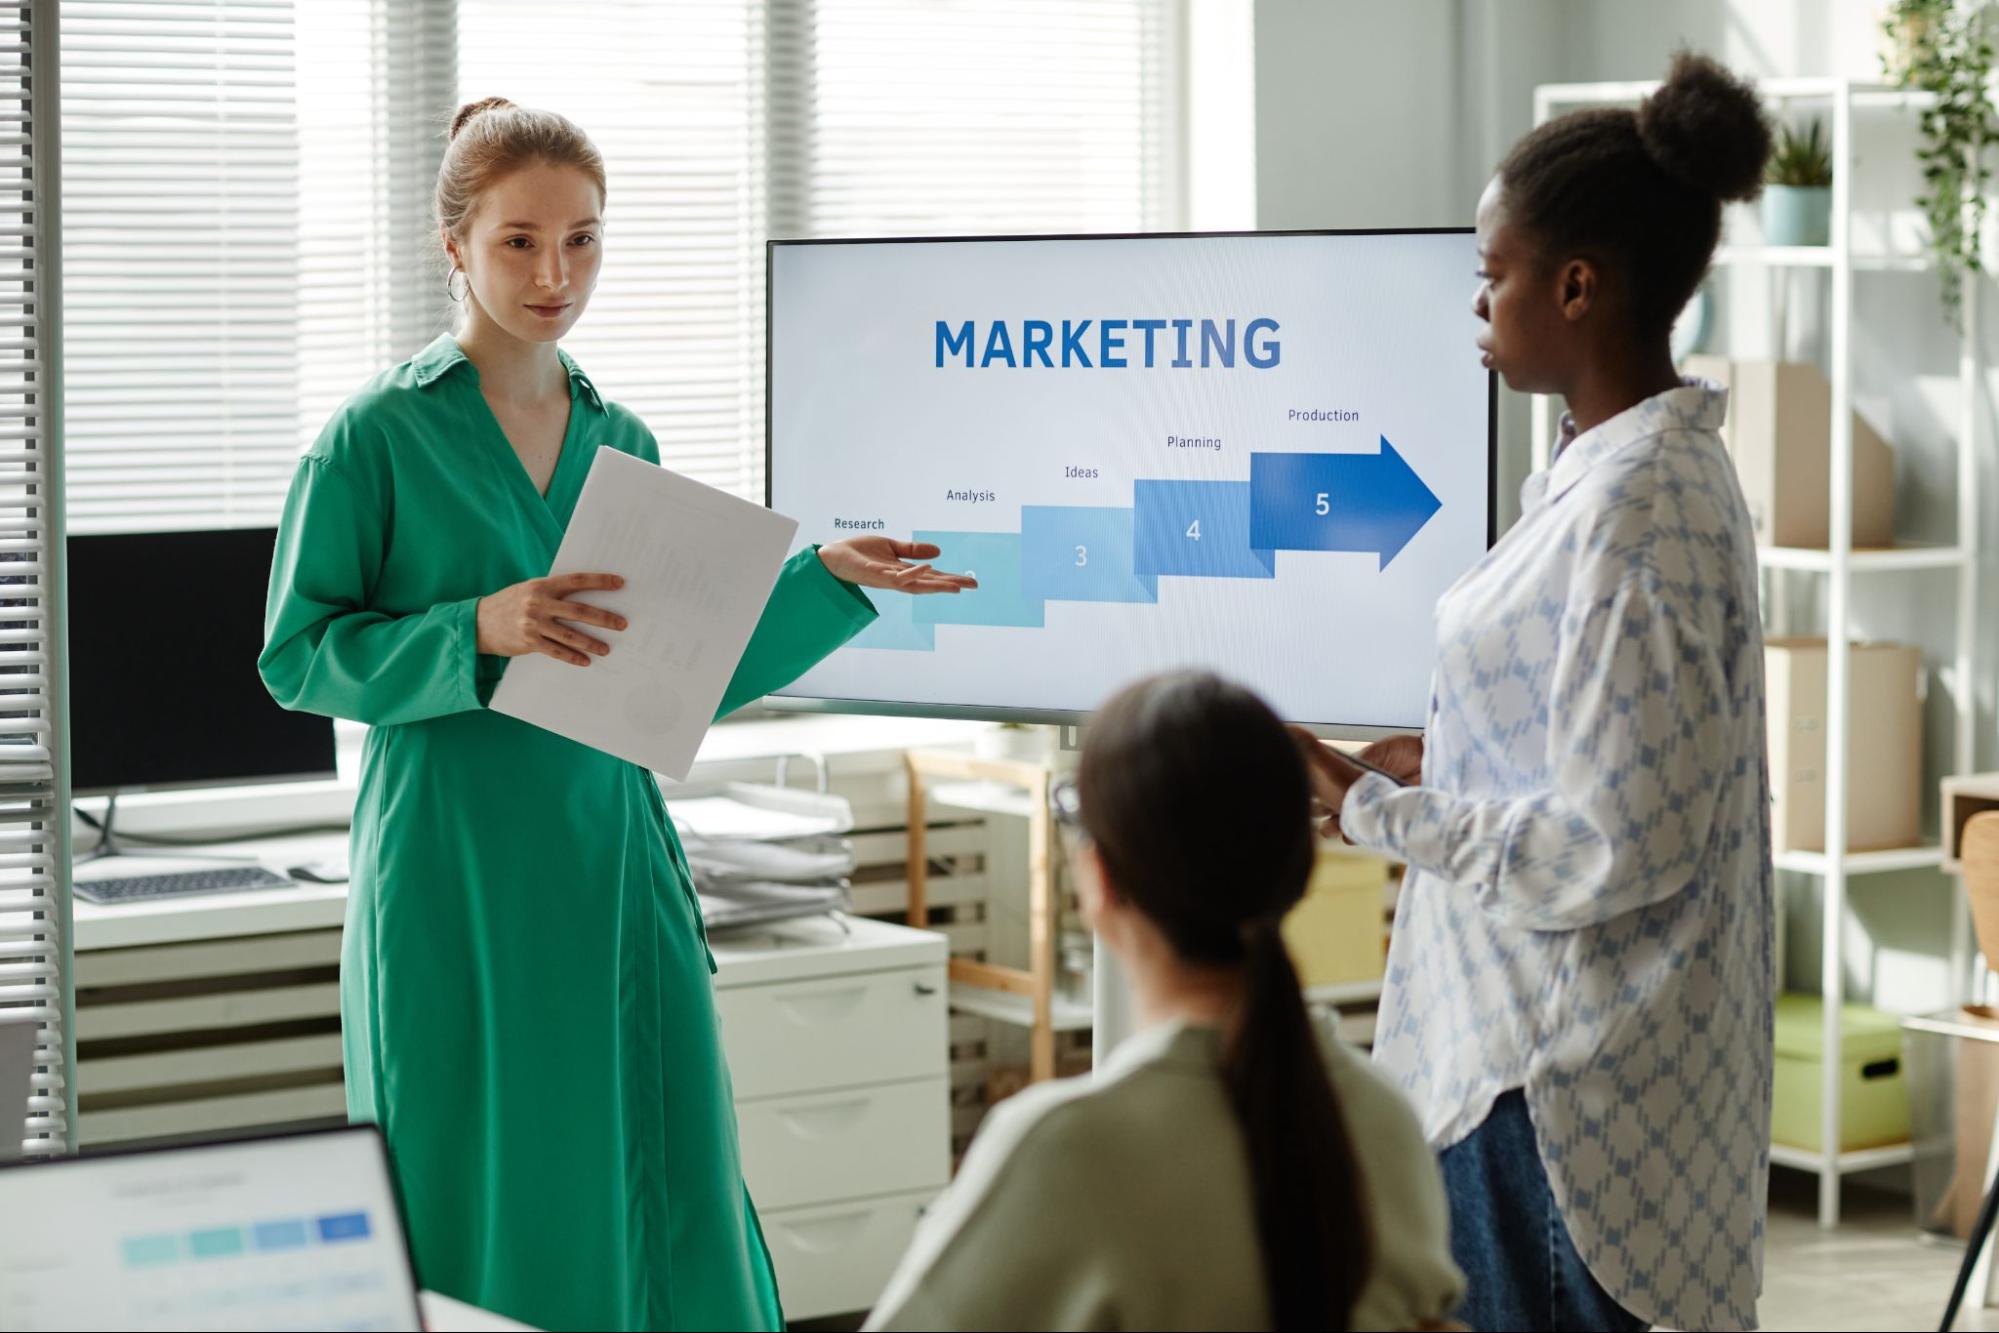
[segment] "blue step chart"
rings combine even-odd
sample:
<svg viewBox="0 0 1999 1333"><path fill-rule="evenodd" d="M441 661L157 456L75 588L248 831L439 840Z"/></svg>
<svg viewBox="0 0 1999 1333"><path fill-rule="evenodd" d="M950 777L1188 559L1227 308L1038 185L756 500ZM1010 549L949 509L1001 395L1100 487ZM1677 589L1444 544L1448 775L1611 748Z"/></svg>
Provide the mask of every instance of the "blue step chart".
<svg viewBox="0 0 1999 1333"><path fill-rule="evenodd" d="M852 647L934 652L937 625L1041 628L1046 602L1157 603L1161 576L1274 580L1279 552L1351 552L1376 556L1384 571L1442 504L1384 436L1376 455L1252 454L1249 482L1136 480L1133 507L1023 506L1019 533L917 530L912 539L939 545L938 567L974 573L982 584L975 594L920 599L882 598L882 617L852 641Z"/></svg>
<svg viewBox="0 0 1999 1333"><path fill-rule="evenodd" d="M881 536L935 544L938 568L976 575L975 591L915 598L871 591L878 618L773 698L796 706L1050 720L1086 715L1133 678L1167 670L1210 669L1255 688L1287 718L1365 733L1424 725L1440 595L1486 555L1493 536L1494 383L1475 351L1475 241L1468 231L774 242L770 252L768 504L798 521L800 545Z"/></svg>

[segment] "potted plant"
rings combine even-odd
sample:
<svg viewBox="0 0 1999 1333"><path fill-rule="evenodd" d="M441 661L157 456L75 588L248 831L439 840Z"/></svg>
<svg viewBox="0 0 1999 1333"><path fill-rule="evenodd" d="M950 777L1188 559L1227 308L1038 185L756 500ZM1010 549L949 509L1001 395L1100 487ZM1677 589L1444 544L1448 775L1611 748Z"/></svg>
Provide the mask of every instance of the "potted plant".
<svg viewBox="0 0 1999 1333"><path fill-rule="evenodd" d="M1892 58L1884 56L1884 70L1901 85L1932 94L1921 110L1921 145L1918 154L1923 169L1924 192L1916 201L1928 220L1931 254L1938 268L1945 312L1954 317L1959 308L1964 276L1982 272L1980 245L1990 173L1986 150L1999 138L1999 126L1988 90L1993 68L1989 7L1982 3L1957 4L1950 0L1894 0L1883 28L1901 46Z"/></svg>
<svg viewBox="0 0 1999 1333"><path fill-rule="evenodd" d="M1933 21L1947 6L1950 0L1897 0L1889 5L1883 18L1880 57L1885 79L1892 84L1904 84L1909 81L1918 50L1927 39Z"/></svg>
<svg viewBox="0 0 1999 1333"><path fill-rule="evenodd" d="M1765 242L1774 246L1825 246L1830 238L1832 163L1819 120L1813 120L1802 134L1790 125L1781 126L1767 169L1761 208Z"/></svg>
<svg viewBox="0 0 1999 1333"><path fill-rule="evenodd" d="M979 757L1040 763L1047 761L1052 745L1052 734L1049 728L1016 722L1003 722L987 731L979 733L974 740L974 751Z"/></svg>

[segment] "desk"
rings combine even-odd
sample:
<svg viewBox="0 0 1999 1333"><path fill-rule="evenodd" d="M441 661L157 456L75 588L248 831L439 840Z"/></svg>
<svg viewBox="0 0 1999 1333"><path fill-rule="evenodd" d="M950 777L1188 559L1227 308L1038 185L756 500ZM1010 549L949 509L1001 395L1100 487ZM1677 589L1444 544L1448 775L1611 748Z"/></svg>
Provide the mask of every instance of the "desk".
<svg viewBox="0 0 1999 1333"><path fill-rule="evenodd" d="M533 1326L472 1306L432 1291L424 1290L418 1293L420 1315L427 1333L507 1333L512 1330L532 1330Z"/></svg>
<svg viewBox="0 0 1999 1333"><path fill-rule="evenodd" d="M798 1319L862 1309L872 1302L907 1243L918 1211L949 1179L951 1119L943 979L945 936L857 918L848 934L823 917L714 939L724 1049L733 1071L745 1173L758 1200L789 1314ZM305 886L114 905L75 903L79 1132L90 1145L344 1116L337 971L346 886ZM748 723L715 732L691 780L770 777L769 755L800 750L825 754L835 783L879 789L874 807L898 815L902 746L968 740L976 725L827 716ZM99 873L187 869L186 854L249 855L274 868L345 856L344 833L176 848L174 861L133 855ZM865 859L896 866L904 859L901 833L876 832ZM900 898L900 884L876 883L868 894Z"/></svg>
<svg viewBox="0 0 1999 1333"><path fill-rule="evenodd" d="M75 900L73 933L78 951L161 945L186 941L330 929L338 930L344 920L347 886L302 883L278 889L179 896L108 905ZM173 872L229 863L231 858L250 857L282 874L288 867L322 860L346 861L348 836L342 831L295 838L257 839L174 849L174 858L150 856L141 849L107 861L77 866L77 879ZM211 863L198 859L205 854L219 858Z"/></svg>
<svg viewBox="0 0 1999 1333"><path fill-rule="evenodd" d="M769 780L773 756L807 754L823 758L835 779L899 775L909 747L968 747L990 724L907 718L804 714L718 725L705 738L689 784L723 780ZM75 902L74 941L78 952L339 928L345 915L345 885L302 885L286 889L185 897L111 906ZM119 828L127 833L181 834L242 827L247 816L289 825L329 817L347 818L354 798L353 789L322 782L295 792L282 786L236 789L220 793L168 792L128 797L120 803ZM301 838L226 840L203 847L175 848L172 860L135 853L98 869L104 875L167 872L200 864L182 858L206 851L220 857L251 856L276 870L314 860L346 858L346 836L337 832Z"/></svg>

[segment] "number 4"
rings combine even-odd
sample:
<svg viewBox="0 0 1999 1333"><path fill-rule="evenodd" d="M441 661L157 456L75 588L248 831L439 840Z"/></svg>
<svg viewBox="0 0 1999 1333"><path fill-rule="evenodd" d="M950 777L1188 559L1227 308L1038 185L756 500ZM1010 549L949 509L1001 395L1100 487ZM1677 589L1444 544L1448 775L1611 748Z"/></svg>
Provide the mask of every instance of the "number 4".
<svg viewBox="0 0 1999 1333"><path fill-rule="evenodd" d="M1201 537L1199 519L1196 518L1187 530L1186 535L1190 539L1198 541Z"/></svg>

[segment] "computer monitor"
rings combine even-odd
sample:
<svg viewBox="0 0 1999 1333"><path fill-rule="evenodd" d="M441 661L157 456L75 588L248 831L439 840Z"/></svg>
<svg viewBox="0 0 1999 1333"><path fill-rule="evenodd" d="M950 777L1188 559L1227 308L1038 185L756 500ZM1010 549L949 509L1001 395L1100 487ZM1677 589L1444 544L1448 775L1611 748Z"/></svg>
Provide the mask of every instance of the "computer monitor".
<svg viewBox="0 0 1999 1333"><path fill-rule="evenodd" d="M14 1017L0 1010L0 1162L9 1161L21 1156L26 1136L26 1123L39 1042L40 1023L24 1017Z"/></svg>
<svg viewBox="0 0 1999 1333"><path fill-rule="evenodd" d="M1286 718L1361 737L1425 723L1438 597L1484 555L1494 538L1494 380L1475 350L1476 238L1460 230L772 242L769 252L768 502L799 520L800 544L882 533L938 545L940 568L977 574L977 591L926 598L873 595L881 618L772 699L790 707L1051 721L1079 720L1134 677L1183 667L1215 670L1255 688Z"/></svg>
<svg viewBox="0 0 1999 1333"><path fill-rule="evenodd" d="M69 699L72 787L82 795L148 788L332 777L335 771L335 740L330 718L282 710L271 698L256 670L276 529L258 528L77 536L68 539Z"/></svg>
<svg viewBox="0 0 1999 1333"><path fill-rule="evenodd" d="M419 1329L416 1276L384 1142L372 1125L354 1125L255 1139L151 1150L120 1150L0 1167L0 1215L11 1220L0 1254L0 1329L89 1328Z"/></svg>

